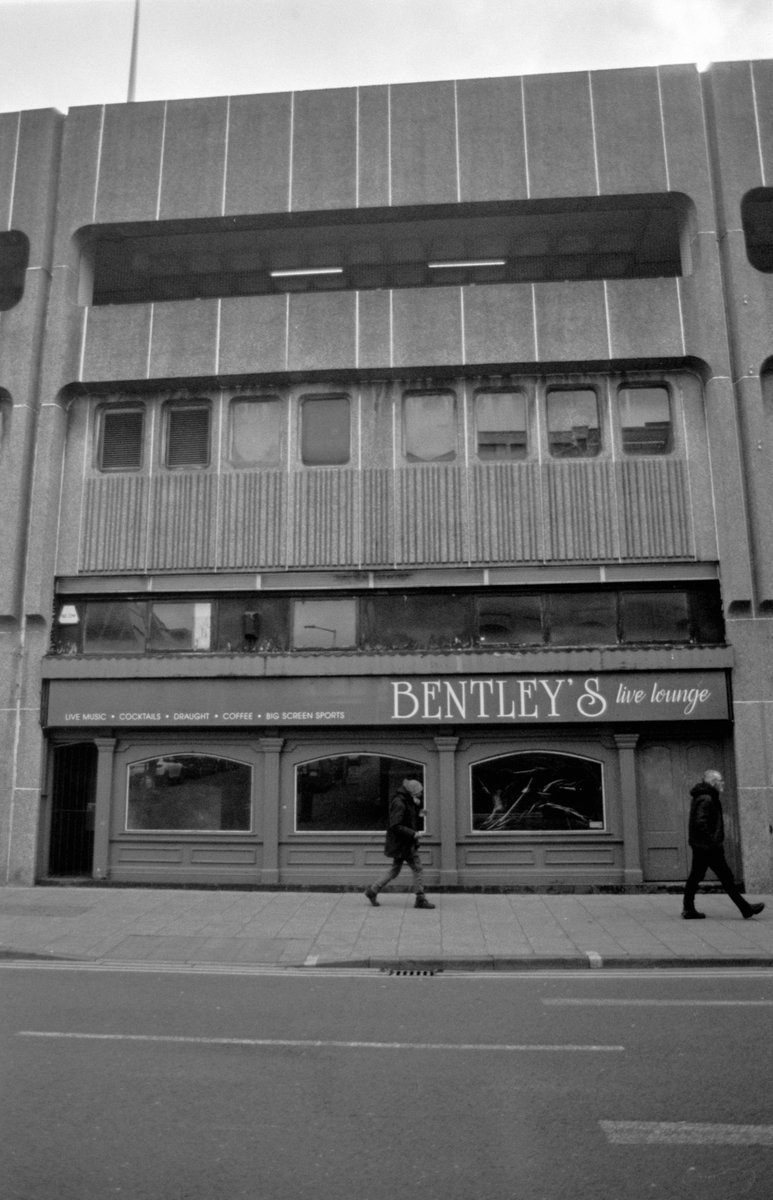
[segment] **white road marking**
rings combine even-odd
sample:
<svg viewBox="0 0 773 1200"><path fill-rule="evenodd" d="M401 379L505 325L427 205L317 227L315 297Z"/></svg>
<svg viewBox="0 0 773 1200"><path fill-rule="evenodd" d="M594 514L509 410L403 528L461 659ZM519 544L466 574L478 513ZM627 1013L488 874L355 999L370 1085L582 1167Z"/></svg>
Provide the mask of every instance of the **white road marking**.
<svg viewBox="0 0 773 1200"><path fill-rule="evenodd" d="M773 1007L773 1000L714 999L654 998L543 998L542 1004L548 1006L634 1006L703 1007L732 1007L736 1006L765 1007Z"/></svg>
<svg viewBox="0 0 773 1200"><path fill-rule="evenodd" d="M561 1044L549 1045L527 1044L424 1043L348 1041L318 1039L277 1039L219 1038L167 1035L84 1033L61 1031L18 1031L17 1036L28 1038L158 1043L279 1048L321 1048L443 1051L548 1052L623 1052L625 1047L617 1045L589 1045Z"/></svg>
<svg viewBox="0 0 773 1200"><path fill-rule="evenodd" d="M602 1121L600 1125L610 1143L630 1145L641 1144L676 1145L680 1144L699 1145L754 1145L773 1146L773 1126L741 1125L677 1122Z"/></svg>

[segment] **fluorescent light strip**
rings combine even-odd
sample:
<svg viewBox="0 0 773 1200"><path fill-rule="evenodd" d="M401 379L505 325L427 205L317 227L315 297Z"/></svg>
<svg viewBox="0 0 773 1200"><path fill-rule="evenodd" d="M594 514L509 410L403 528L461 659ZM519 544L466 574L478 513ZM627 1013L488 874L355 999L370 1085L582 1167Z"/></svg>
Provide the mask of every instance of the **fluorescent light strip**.
<svg viewBox="0 0 773 1200"><path fill-rule="evenodd" d="M311 268L291 269L273 270L269 273L272 278L307 276L330 275L338 275L343 274L343 268L337 267L331 267L327 268Z"/></svg>
<svg viewBox="0 0 773 1200"><path fill-rule="evenodd" d="M506 265L506 259L490 259L488 260L475 260L453 261L429 262L427 266L431 269L452 269L482 267L502 267Z"/></svg>

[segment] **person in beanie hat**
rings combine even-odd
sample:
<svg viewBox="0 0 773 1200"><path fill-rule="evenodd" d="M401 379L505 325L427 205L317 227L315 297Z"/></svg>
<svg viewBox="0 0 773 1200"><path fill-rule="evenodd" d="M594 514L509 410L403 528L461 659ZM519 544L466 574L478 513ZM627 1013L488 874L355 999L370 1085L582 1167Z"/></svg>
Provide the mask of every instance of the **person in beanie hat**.
<svg viewBox="0 0 773 1200"><path fill-rule="evenodd" d="M373 906L379 906L378 893L398 876L404 864L408 865L413 873L413 890L416 896L415 908L432 909L436 907L428 901L424 892L419 846L420 837L419 824L422 811L423 786L416 779L405 778L390 802L389 819L384 850L385 856L392 858L392 865L385 875L374 884L366 888L364 894Z"/></svg>
<svg viewBox="0 0 773 1200"><path fill-rule="evenodd" d="M692 866L684 888L682 918L687 919L703 919L705 914L695 909L695 897L699 885L708 869L712 870L728 895L746 920L762 912L765 906L763 902L749 903L737 887L732 872L724 854L724 826L720 796L724 789L724 781L721 773L715 770L707 770L699 783L691 789L691 804L688 832L688 839L692 852Z"/></svg>

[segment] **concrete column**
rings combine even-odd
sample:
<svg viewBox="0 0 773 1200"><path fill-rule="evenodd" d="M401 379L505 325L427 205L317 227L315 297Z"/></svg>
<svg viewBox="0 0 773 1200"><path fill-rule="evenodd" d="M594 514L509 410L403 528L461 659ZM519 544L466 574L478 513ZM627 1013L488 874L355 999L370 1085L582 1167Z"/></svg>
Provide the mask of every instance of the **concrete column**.
<svg viewBox="0 0 773 1200"><path fill-rule="evenodd" d="M435 737L435 742L439 758L439 793L437 807L439 821L440 849L439 882L446 886L455 886L458 882L457 859L456 791L455 780L455 752L459 739L455 737Z"/></svg>
<svg viewBox="0 0 773 1200"><path fill-rule="evenodd" d="M614 739L618 748L621 790L621 803L624 861L623 882L628 885L640 884L643 880L639 830L639 810L635 764L635 748L639 739L639 734L615 734Z"/></svg>
<svg viewBox="0 0 773 1200"><path fill-rule="evenodd" d="M279 833L280 783L280 755L284 742L283 738L268 737L259 739L259 745L263 754L263 780L261 800L262 806L262 860L261 883L274 885L279 883L279 854L278 849Z"/></svg>
<svg viewBox="0 0 773 1200"><path fill-rule="evenodd" d="M92 876L96 879L107 879L109 874L109 846L112 799L113 760L117 738L98 738L94 739L98 753L96 782L94 839Z"/></svg>

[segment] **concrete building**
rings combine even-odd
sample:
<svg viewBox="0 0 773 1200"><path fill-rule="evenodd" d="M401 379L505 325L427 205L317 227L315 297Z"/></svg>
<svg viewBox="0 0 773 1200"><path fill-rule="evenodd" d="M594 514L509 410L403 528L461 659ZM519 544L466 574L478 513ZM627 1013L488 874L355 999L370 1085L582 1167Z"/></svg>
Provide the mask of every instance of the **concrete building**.
<svg viewBox="0 0 773 1200"><path fill-rule="evenodd" d="M773 887L773 62L489 79L82 108L0 115L0 389L2 492L0 840L4 881L17 884L55 877L189 884L361 886L380 870L387 797L406 774L423 779L427 798L425 854L428 886L635 887L685 878L688 788L709 765L727 773L729 857L749 890Z"/></svg>

